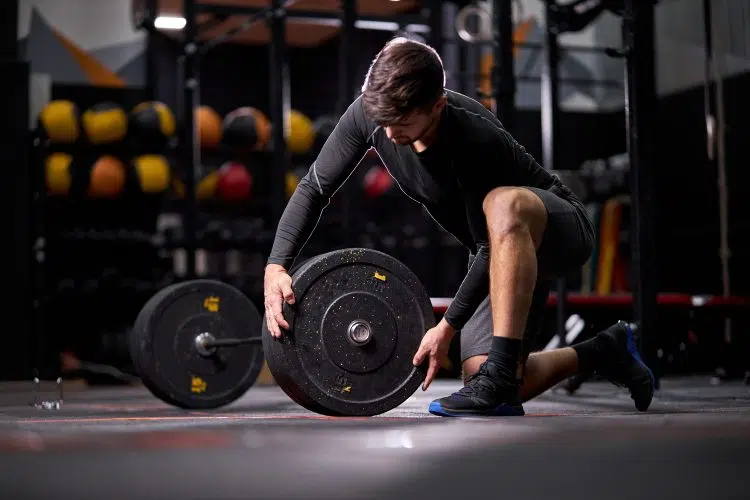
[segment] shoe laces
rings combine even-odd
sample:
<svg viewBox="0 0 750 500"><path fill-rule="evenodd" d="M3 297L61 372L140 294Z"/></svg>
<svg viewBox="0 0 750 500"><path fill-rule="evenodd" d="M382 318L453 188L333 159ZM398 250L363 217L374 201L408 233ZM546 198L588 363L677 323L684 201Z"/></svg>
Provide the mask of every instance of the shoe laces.
<svg viewBox="0 0 750 500"><path fill-rule="evenodd" d="M458 392L463 395L468 396L478 396L496 391L497 386L493 380L489 371L485 364L482 364L477 372L467 377L464 386Z"/></svg>

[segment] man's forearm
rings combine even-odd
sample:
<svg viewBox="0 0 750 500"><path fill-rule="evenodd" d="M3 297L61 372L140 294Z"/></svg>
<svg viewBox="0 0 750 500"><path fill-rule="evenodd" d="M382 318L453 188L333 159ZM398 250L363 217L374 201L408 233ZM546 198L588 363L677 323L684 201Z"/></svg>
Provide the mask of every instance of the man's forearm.
<svg viewBox="0 0 750 500"><path fill-rule="evenodd" d="M444 320L453 328L459 330L466 324L481 303L489 295L489 254L488 247L480 247L464 279L444 316Z"/></svg>

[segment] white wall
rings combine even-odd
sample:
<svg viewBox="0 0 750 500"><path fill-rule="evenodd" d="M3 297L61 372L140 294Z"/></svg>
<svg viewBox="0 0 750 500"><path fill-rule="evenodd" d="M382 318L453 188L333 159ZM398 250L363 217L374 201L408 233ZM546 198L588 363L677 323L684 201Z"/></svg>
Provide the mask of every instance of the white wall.
<svg viewBox="0 0 750 500"><path fill-rule="evenodd" d="M703 4L702 0L660 0L655 9L655 32L657 93L663 96L703 85L705 80L705 46ZM720 54L717 60L723 75L729 76L750 70L750 3L746 0L711 0L714 24L713 33L715 46ZM597 25L596 42L603 46L621 46L621 23L619 18L608 14L606 19L601 19ZM602 74L605 78L622 78L624 69L620 61L603 59ZM610 107L622 100L622 96L611 94L601 103L605 107Z"/></svg>
<svg viewBox="0 0 750 500"><path fill-rule="evenodd" d="M144 33L133 30L131 22L131 0L19 0L19 38L24 38L29 34L32 8L36 7L50 25L72 40L86 51L94 50L108 46L132 42L144 39Z"/></svg>

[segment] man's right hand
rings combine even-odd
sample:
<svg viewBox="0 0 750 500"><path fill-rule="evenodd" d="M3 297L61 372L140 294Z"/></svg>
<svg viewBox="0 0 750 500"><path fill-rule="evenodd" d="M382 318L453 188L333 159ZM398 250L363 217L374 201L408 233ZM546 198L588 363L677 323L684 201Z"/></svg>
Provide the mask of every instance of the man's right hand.
<svg viewBox="0 0 750 500"><path fill-rule="evenodd" d="M265 317L268 329L273 337L278 338L282 337L281 328L287 329L291 328L283 316L282 308L284 301L288 304L294 304L295 300L294 294L292 288L292 281L291 277L282 266L270 264L265 268L264 287Z"/></svg>

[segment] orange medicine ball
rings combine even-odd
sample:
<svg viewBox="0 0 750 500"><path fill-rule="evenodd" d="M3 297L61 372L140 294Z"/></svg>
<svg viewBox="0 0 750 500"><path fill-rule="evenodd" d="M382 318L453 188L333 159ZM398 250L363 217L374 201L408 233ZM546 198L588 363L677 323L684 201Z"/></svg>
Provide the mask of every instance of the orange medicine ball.
<svg viewBox="0 0 750 500"><path fill-rule="evenodd" d="M116 157L109 155L102 155L93 166L90 172L89 185L89 196L96 198L114 198L121 194L124 189L126 181L126 170L124 164Z"/></svg>
<svg viewBox="0 0 750 500"><path fill-rule="evenodd" d="M195 124L198 130L198 140L201 148L210 149L218 147L222 138L222 120L219 114L214 110L207 106L199 106L195 112Z"/></svg>

